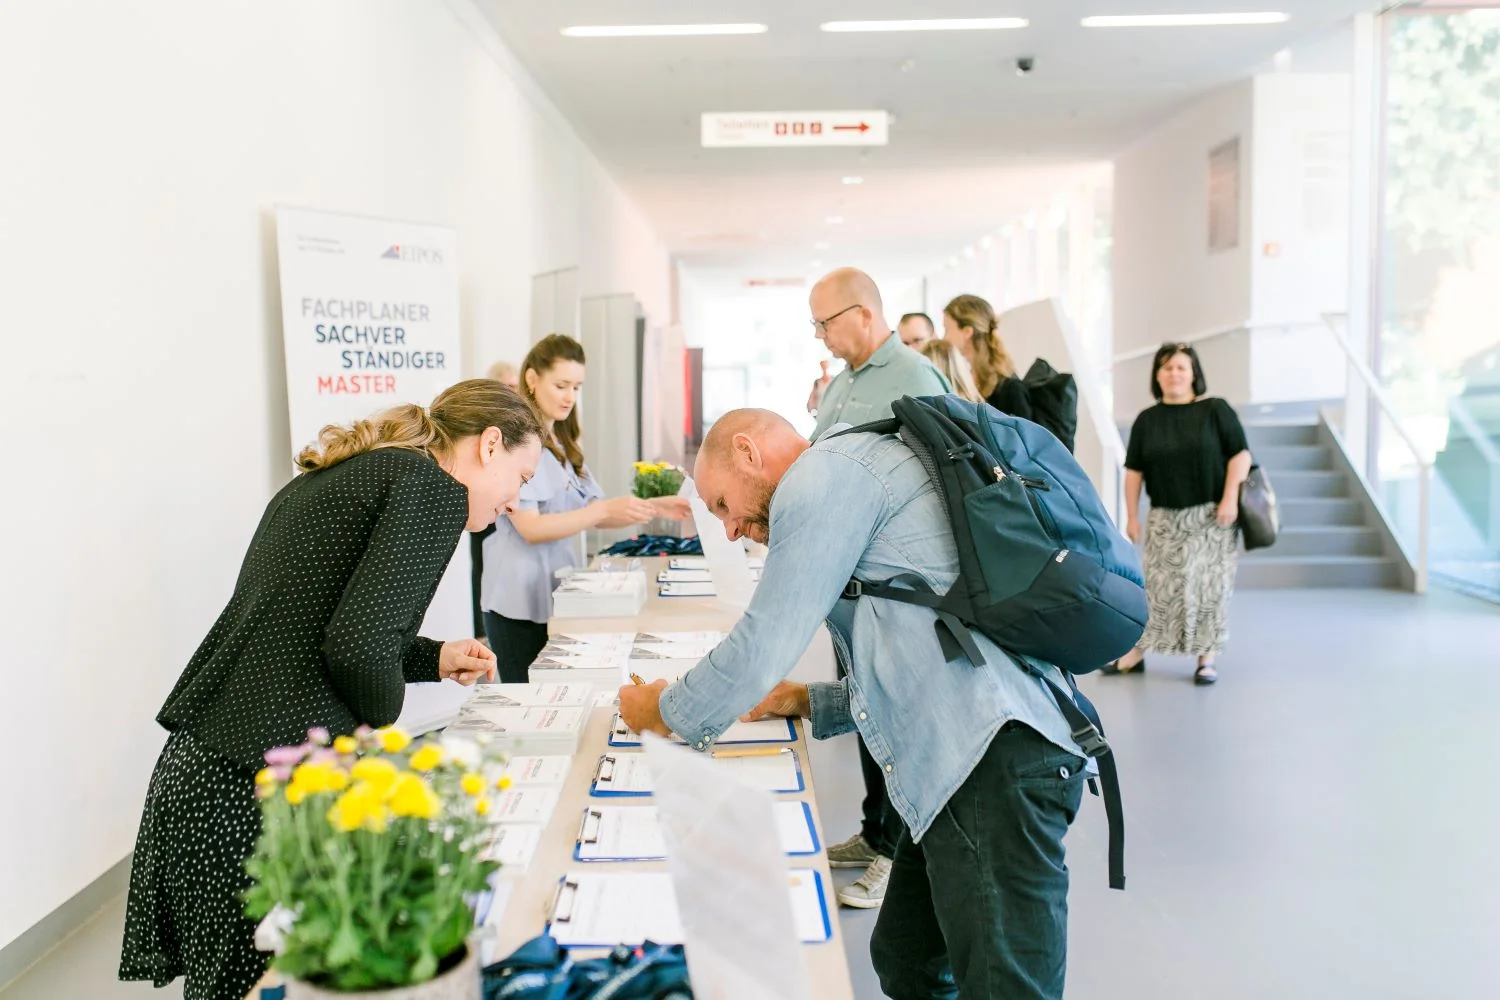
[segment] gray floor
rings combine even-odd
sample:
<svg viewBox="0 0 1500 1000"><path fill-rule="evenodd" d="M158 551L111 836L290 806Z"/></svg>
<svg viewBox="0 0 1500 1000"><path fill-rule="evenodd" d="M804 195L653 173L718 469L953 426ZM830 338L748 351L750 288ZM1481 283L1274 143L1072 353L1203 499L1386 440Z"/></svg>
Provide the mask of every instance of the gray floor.
<svg viewBox="0 0 1500 1000"><path fill-rule="evenodd" d="M1246 592L1235 598L1232 641L1217 688L1194 689L1188 661L1153 660L1146 677L1086 679L1119 750L1129 825L1127 893L1106 889L1103 807L1089 799L1069 841L1073 877L1069 998L1076 1000L1286 1000L1452 1000L1500 997L1500 807L1488 789L1500 732L1500 607L1442 593L1419 599L1392 592ZM123 908L117 903L0 996L7 1000L112 1000L181 994L112 982ZM857 824L859 771L850 740L818 745L813 760L827 834L837 840ZM879 998L866 950L876 913L844 910L841 919L859 998Z"/></svg>

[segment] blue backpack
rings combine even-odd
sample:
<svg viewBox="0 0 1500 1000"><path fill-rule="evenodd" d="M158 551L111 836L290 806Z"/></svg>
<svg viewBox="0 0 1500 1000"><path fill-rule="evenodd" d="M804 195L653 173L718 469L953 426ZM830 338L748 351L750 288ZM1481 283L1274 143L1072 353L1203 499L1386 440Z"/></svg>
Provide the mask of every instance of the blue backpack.
<svg viewBox="0 0 1500 1000"><path fill-rule="evenodd" d="M938 636L948 659L963 653L976 668L986 663L971 630L981 631L1031 672L1039 661L1061 667L1072 691L1049 686L1079 745L1099 763L1110 824L1110 884L1123 889L1123 823L1116 767L1095 711L1073 682L1072 675L1095 670L1131 650L1144 631L1148 609L1137 552L1109 518L1092 484L1064 445L1047 428L952 395L934 397L904 397L892 404L894 418L843 431L897 434L921 461L948 510L959 559L960 573L946 594L932 594L890 584L850 580L844 598L872 597L929 607L936 613Z"/></svg>

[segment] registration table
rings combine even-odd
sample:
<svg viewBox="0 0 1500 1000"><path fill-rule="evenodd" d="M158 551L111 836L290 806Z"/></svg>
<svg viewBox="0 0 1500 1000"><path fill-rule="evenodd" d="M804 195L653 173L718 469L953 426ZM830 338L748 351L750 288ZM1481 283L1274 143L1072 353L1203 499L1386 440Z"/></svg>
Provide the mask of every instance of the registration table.
<svg viewBox="0 0 1500 1000"><path fill-rule="evenodd" d="M578 862L573 858L581 816L591 803L590 788L601 755L641 752L608 747L609 733L616 709L610 707L593 707L558 803L528 868L520 875L499 875L510 887L498 922L491 918L492 956L501 958L544 931L561 879L569 872L581 869L617 872L666 872L666 862ZM549 631L575 633L674 631L730 631L739 614L720 607L712 598L661 598L652 582L648 602L639 615L627 618L574 618L553 620ZM785 857L787 868L813 869L821 875L832 934L827 942L803 944L812 996L822 1000L852 1000L853 994L826 852L811 856ZM818 812L815 781L803 725L799 719L795 745L806 785L801 793L777 795L778 801L803 801L809 806L820 845L826 849L827 841ZM799 664L797 676L832 677L831 646L820 635ZM641 560L651 580L668 563L666 559Z"/></svg>
<svg viewBox="0 0 1500 1000"><path fill-rule="evenodd" d="M601 754L629 752L607 746L614 708L597 708L593 710L556 809L528 871L516 880L499 926L495 954L504 956L542 931L561 877L580 868L625 872L667 871L666 862L579 863L573 858L580 818L590 802L589 789ZM647 605L637 617L553 620L549 629L555 633L730 630L738 614L720 609L712 599L658 597L653 583ZM853 996L826 853L810 857L786 857L787 868L812 868L821 874L833 934L827 942L804 945L812 995L820 1000L844 1000ZM799 795L777 795L778 801L799 800L808 803L821 846L827 843L817 809L815 777L812 772L804 729L799 721L795 746L807 785ZM807 657L831 657L831 648L822 640L811 647ZM650 579L667 563L665 559L642 560ZM832 665L813 665L816 674L832 676Z"/></svg>

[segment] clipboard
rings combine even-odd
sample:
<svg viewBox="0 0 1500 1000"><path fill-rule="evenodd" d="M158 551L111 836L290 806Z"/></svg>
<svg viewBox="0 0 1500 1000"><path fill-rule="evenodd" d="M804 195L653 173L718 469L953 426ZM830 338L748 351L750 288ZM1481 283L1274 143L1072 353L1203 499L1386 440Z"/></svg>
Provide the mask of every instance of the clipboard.
<svg viewBox="0 0 1500 1000"><path fill-rule="evenodd" d="M795 743L797 738L793 721L788 718L771 718L752 723L734 722L718 739L715 745L744 744ZM628 729L617 712L612 723L608 743L610 747L638 748L642 746L641 736ZM684 746L686 741L673 733L673 741Z"/></svg>
<svg viewBox="0 0 1500 1000"><path fill-rule="evenodd" d="M561 877L549 908L546 930L563 948L613 948L621 944L632 947L641 945L648 939L658 944L682 944L684 938L669 872L572 872ZM832 926L826 889L820 873L811 869L791 869L786 871L799 940L804 944L823 944L832 940ZM598 926L584 927L589 911L597 911L605 899L619 910L631 910L594 921ZM590 936L614 940L589 940Z"/></svg>
<svg viewBox="0 0 1500 1000"><path fill-rule="evenodd" d="M602 806L585 809L576 838L572 859L581 863L655 861L666 860L665 837L661 834L657 810L651 806ZM809 857L821 853L822 848L808 803L800 801L781 801L775 803L779 845L787 857ZM604 829L612 814L621 817L628 816L642 826L636 833L643 847L630 851L613 850L599 847Z"/></svg>
<svg viewBox="0 0 1500 1000"><path fill-rule="evenodd" d="M806 780L799 757L792 747L781 747L778 753L722 759L716 762L722 766L736 768L738 778L765 791L792 795L806 790ZM644 753L608 753L601 756L590 785L590 796L600 798L623 797L644 798L653 794ZM783 770L789 757L793 781L767 781L767 772Z"/></svg>
<svg viewBox="0 0 1500 1000"><path fill-rule="evenodd" d="M708 580L707 582L668 582L659 584L659 596L665 598L688 597L712 597L717 595L714 583Z"/></svg>

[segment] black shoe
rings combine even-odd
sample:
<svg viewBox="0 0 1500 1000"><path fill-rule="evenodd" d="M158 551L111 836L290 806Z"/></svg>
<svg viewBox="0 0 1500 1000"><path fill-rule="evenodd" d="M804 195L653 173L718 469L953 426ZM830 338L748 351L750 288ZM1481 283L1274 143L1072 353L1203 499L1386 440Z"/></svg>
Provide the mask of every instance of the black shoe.
<svg viewBox="0 0 1500 1000"><path fill-rule="evenodd" d="M1216 667L1213 663L1199 666L1195 672L1193 679L1195 685L1200 686L1207 686L1215 684L1218 679ZM1213 671L1210 673L1205 673L1205 671Z"/></svg>
<svg viewBox="0 0 1500 1000"><path fill-rule="evenodd" d="M1136 665L1128 669L1121 669L1118 660L1110 663L1101 668L1100 673L1107 675L1128 675L1143 674L1146 670L1146 661L1143 657Z"/></svg>

